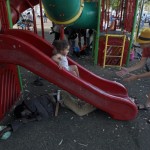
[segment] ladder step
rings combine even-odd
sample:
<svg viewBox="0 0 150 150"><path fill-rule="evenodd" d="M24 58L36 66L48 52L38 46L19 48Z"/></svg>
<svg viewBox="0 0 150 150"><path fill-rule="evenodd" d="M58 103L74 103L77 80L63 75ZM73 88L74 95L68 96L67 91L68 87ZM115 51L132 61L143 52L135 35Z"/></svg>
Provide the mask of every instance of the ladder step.
<svg viewBox="0 0 150 150"><path fill-rule="evenodd" d="M108 46L115 47L122 47L124 46L112 45L107 45L108 48Z"/></svg>
<svg viewBox="0 0 150 150"><path fill-rule="evenodd" d="M110 55L106 55L106 57L114 57L121 58L123 56L116 56Z"/></svg>

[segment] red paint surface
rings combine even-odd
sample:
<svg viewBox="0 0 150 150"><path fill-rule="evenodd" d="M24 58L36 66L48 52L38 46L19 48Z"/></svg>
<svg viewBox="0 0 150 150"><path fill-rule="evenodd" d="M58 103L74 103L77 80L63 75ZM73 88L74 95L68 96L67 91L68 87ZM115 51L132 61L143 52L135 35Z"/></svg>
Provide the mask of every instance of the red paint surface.
<svg viewBox="0 0 150 150"><path fill-rule="evenodd" d="M111 81L101 78L90 72L69 58L69 64L75 64L78 66L80 74L80 78L75 77L67 71L60 69L51 59L53 47L47 42L33 33L28 31L20 30L9 30L2 34L0 36L1 45L0 50L0 63L6 63L20 65L44 78L50 82L55 84L74 95L85 101L106 112L110 114L112 118L120 120L130 120L135 118L137 114L137 109L135 104L131 102L128 96L127 91L124 86L116 82Z"/></svg>
<svg viewBox="0 0 150 150"><path fill-rule="evenodd" d="M112 118L120 120L130 120L135 118L137 114L137 108L135 104L131 102L129 98L126 90L124 86L118 83L101 78L90 72L69 58L69 64L75 64L78 66L80 74L80 79L74 76L68 72L59 68L51 59L53 47L47 42L33 33L28 31L22 30L7 30L9 26L5 26L5 23L8 20L4 20L4 14L1 10L1 15L0 19L2 20L2 28L4 24L5 28L0 36L0 63L8 64L20 65L44 78L50 82L55 84L74 95L85 101L106 112L111 115ZM0 77L1 85L0 90L1 94L0 105L1 109L0 113L0 117L2 117L12 104L11 101L13 102L13 98L11 98L11 95L14 95L15 101L19 94L18 91L20 91L16 71L6 71L4 76L2 67L0 70ZM29 8L30 6L26 0L11 0L10 2L11 6L12 18L14 24L18 21L20 13ZM6 92L10 85L15 86L16 90L9 90L8 93ZM30 2L33 6L39 3L37 0L31 0ZM8 79L15 75L14 79ZM7 88L5 88L5 83L7 83ZM4 0L1 0L0 2L4 2Z"/></svg>

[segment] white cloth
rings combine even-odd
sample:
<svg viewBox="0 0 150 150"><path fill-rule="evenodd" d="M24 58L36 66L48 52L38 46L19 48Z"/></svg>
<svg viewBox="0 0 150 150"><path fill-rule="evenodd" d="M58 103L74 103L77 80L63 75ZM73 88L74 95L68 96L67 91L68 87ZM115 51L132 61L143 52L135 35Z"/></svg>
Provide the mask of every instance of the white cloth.
<svg viewBox="0 0 150 150"><path fill-rule="evenodd" d="M33 21L33 16L30 14L28 14L27 17L28 20Z"/></svg>
<svg viewBox="0 0 150 150"><path fill-rule="evenodd" d="M62 56L61 58L60 65L64 67L66 70L70 71L69 64L68 66L68 61L66 56Z"/></svg>
<svg viewBox="0 0 150 150"><path fill-rule="evenodd" d="M59 33L60 31L60 25L55 24L53 28L53 31Z"/></svg>
<svg viewBox="0 0 150 150"><path fill-rule="evenodd" d="M112 16L115 17L116 15L116 11L114 9L112 12Z"/></svg>

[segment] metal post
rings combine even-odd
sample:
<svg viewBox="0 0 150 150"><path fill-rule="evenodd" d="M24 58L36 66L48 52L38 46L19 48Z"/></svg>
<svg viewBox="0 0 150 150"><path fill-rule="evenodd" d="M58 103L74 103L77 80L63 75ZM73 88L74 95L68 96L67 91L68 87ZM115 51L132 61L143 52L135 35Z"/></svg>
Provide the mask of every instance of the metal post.
<svg viewBox="0 0 150 150"><path fill-rule="evenodd" d="M97 29L95 43L95 47L94 60L94 65L97 65L98 60L98 56L99 44L100 28L100 24L101 16L101 1L103 0L98 0L98 16Z"/></svg>
<svg viewBox="0 0 150 150"><path fill-rule="evenodd" d="M0 19L1 23L1 32L2 34L5 30L9 29L9 24L8 17L5 16L8 16L8 12L7 14L8 10L7 12L6 1L4 0L0 0L0 11L1 21Z"/></svg>
<svg viewBox="0 0 150 150"><path fill-rule="evenodd" d="M60 30L60 39L63 40L64 40L64 27L65 26L61 25Z"/></svg>
<svg viewBox="0 0 150 150"><path fill-rule="evenodd" d="M130 42L128 52L126 64L127 67L129 64L130 56L130 52L132 45L134 37L134 34L136 26L137 15L138 9L138 0L136 0L136 4L135 11L134 15L133 26L130 38Z"/></svg>
<svg viewBox="0 0 150 150"><path fill-rule="evenodd" d="M34 7L30 2L29 0L26 0L29 5L32 9L33 19L34 29L34 33L38 34L37 33L36 18L35 15Z"/></svg>
<svg viewBox="0 0 150 150"><path fill-rule="evenodd" d="M34 8L32 8L33 17L34 29L34 33L36 33L37 35L37 31L36 20Z"/></svg>
<svg viewBox="0 0 150 150"><path fill-rule="evenodd" d="M139 19L138 27L136 35L136 38L138 36L140 28L140 24L142 17L143 10L144 6L144 1L146 0L141 1L142 5L141 6L141 11Z"/></svg>
<svg viewBox="0 0 150 150"><path fill-rule="evenodd" d="M42 5L42 4L41 0L39 0L40 8L41 21L41 25L42 33L42 37L45 38L44 31L43 18Z"/></svg>
<svg viewBox="0 0 150 150"><path fill-rule="evenodd" d="M13 28L13 24L11 14L10 1L11 0L8 0L6 1L8 14L8 19L10 28ZM18 71L18 75L20 83L21 90L23 90L22 77L21 78L20 68L21 67L17 66Z"/></svg>
<svg viewBox="0 0 150 150"><path fill-rule="evenodd" d="M11 29L12 28L13 28L12 18L11 15L10 2L9 0L6 1L7 6L8 18L9 24Z"/></svg>

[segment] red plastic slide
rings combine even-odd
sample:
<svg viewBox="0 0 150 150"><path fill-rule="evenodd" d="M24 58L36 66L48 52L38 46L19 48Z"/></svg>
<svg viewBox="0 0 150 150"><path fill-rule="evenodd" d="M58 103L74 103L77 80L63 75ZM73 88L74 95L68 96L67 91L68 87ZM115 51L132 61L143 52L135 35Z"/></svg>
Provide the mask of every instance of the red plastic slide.
<svg viewBox="0 0 150 150"><path fill-rule="evenodd" d="M14 64L22 66L38 75L55 84L65 90L85 101L106 112L110 114L112 118L120 120L130 120L135 118L137 114L137 108L135 104L129 99L127 92L124 86L116 82L110 81L102 78L90 72L69 58L69 64L75 64L78 66L80 74L80 79L71 74L67 71L60 69L51 59L52 51L53 47L47 42L38 36L31 32L22 30L13 29L5 32L4 34L0 34L0 62L5 63Z"/></svg>

